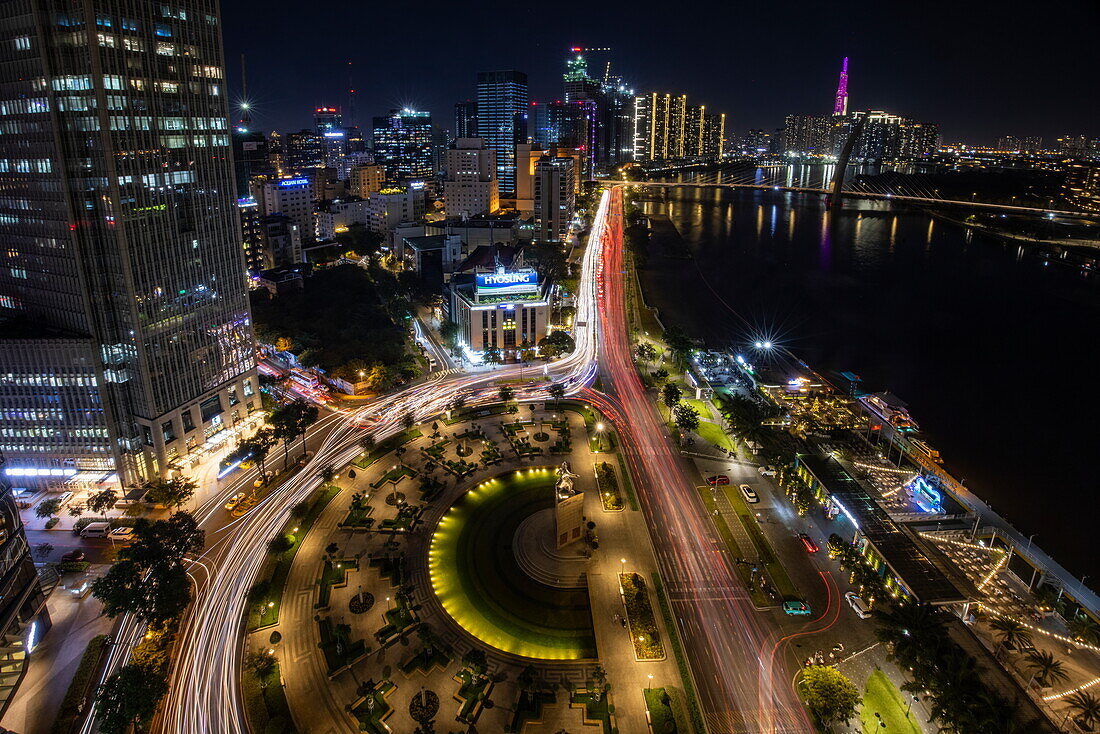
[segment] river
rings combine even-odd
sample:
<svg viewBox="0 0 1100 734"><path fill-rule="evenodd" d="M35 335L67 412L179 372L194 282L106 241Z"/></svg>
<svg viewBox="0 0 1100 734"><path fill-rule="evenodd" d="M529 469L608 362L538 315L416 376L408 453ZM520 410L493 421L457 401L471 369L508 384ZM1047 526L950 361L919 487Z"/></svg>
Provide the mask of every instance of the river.
<svg viewBox="0 0 1100 734"><path fill-rule="evenodd" d="M1100 406L1092 379L1100 312L1099 276L1043 258L1036 252L978 234L915 209L884 202L848 201L840 214L826 212L819 196L780 192L682 187L641 193L638 203L647 214L667 215L684 242L667 233L652 241L641 277L648 303L658 308L662 319L715 346L746 345L759 338L771 339L820 371L856 371L867 391L889 390L904 399L932 445L941 451L950 470L968 486L1075 575L1100 581L1100 555L1094 547L1096 498L1100 485L1091 465Z"/></svg>

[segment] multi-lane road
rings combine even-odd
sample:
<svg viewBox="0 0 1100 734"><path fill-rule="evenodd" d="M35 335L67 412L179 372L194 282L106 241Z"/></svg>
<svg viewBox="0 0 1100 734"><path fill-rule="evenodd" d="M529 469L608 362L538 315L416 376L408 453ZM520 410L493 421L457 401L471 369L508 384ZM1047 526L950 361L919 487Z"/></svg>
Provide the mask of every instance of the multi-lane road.
<svg viewBox="0 0 1100 734"><path fill-rule="evenodd" d="M776 634L752 607L727 555L721 551L707 514L693 489L697 479L675 450L635 372L623 306L622 195L618 187L603 194L581 266L574 333L576 350L546 367L547 377L564 385L569 394L582 394L602 408L617 427L638 482L662 572L691 664L709 729L713 732L799 732L812 730L790 686L789 671L772 670ZM358 442L369 430L379 441L401 430L400 418L408 412L420 419L440 413L459 395L470 405L496 400L498 380L520 380L520 365L474 374L444 373L356 409L328 415L311 430L308 439L313 455L303 470L277 488L243 517L229 521L221 506L225 498L254 481L254 469L243 473L195 512L208 537L207 549L190 567L196 585L195 600L179 632L170 693L158 721L158 730L175 734L244 734L248 729L240 703L239 673L243 647L243 618L248 593L263 562L268 541L285 525L291 506L304 499L318 486L321 467L344 465L359 452ZM106 674L125 664L127 647L140 639L141 626L126 618ZM548 381L540 379L519 385L516 391L520 400L545 399ZM599 366L605 375L606 394L589 389ZM94 730L90 718L84 731Z"/></svg>
<svg viewBox="0 0 1100 734"><path fill-rule="evenodd" d="M695 489L699 480L698 471L680 456L659 418L653 397L643 389L632 356L632 347L624 306L624 271L622 225L622 188L613 188L602 224L604 257L599 286L599 311L603 330L601 363L608 395L592 393L586 396L608 413L620 429L626 453L635 476L665 584L688 655L708 728L713 732L794 732L813 731L802 707L791 687L788 671L774 669L774 637L764 618L754 609Z"/></svg>

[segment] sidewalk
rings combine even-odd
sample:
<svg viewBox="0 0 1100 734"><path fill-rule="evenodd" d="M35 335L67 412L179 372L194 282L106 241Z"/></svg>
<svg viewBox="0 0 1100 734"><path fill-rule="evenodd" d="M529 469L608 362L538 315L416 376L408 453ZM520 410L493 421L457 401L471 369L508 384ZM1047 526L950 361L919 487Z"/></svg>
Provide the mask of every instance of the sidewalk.
<svg viewBox="0 0 1100 734"><path fill-rule="evenodd" d="M99 634L110 634L115 625L113 621L101 615L102 605L89 594L82 599L77 599L59 585L47 601L47 606L53 625L30 655L26 674L1 722L4 726L22 734L50 734L55 718L89 641ZM77 574L65 574L63 581L73 581ZM106 571L104 566L95 571Z"/></svg>

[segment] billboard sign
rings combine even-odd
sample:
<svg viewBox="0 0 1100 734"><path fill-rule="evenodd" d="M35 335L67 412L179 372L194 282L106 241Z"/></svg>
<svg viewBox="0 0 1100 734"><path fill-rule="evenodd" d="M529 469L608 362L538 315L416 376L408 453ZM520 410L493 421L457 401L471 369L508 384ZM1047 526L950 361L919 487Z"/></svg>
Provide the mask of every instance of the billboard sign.
<svg viewBox="0 0 1100 734"><path fill-rule="evenodd" d="M539 289L538 276L537 272L532 269L509 271L501 269L495 272L487 273L477 273L475 277L478 296L489 296L524 293L537 293Z"/></svg>

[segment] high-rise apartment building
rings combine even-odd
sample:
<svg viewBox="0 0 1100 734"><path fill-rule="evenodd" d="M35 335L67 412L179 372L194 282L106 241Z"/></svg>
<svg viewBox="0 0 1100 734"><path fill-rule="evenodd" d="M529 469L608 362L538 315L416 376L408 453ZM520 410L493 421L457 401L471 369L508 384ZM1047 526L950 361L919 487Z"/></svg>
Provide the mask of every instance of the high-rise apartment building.
<svg viewBox="0 0 1100 734"><path fill-rule="evenodd" d="M453 139L478 137L478 116L477 101L467 100L465 101L456 103L454 107L454 117L455 115L453 135Z"/></svg>
<svg viewBox="0 0 1100 734"><path fill-rule="evenodd" d="M308 239L313 239L313 220L314 182L306 177L265 182L263 189L263 214L267 216L280 214L290 218L297 225L302 236Z"/></svg>
<svg viewBox="0 0 1100 734"><path fill-rule="evenodd" d="M527 142L527 119L529 103L528 79L525 73L513 70L478 72L477 86L478 136L485 141L486 147L496 152L497 175L499 190L502 197L514 195L516 183L516 144Z"/></svg>
<svg viewBox="0 0 1100 734"><path fill-rule="evenodd" d="M534 182L534 205L535 239L544 242L564 242L575 209L576 185L576 176L574 170L575 161L573 157L554 157L547 155L541 157L535 165Z"/></svg>
<svg viewBox="0 0 1100 734"><path fill-rule="evenodd" d="M589 76L587 61L580 49L574 49L566 62L566 71L563 76L565 102L580 106L577 125L580 140L570 142L575 145L584 146L586 174L590 175L596 170L620 165L633 159L634 145L634 91L628 88L620 77L610 75L610 63L606 66L603 78L599 79Z"/></svg>
<svg viewBox="0 0 1100 734"><path fill-rule="evenodd" d="M433 128L430 113L408 109L391 110L389 116L373 117L373 142L375 161L385 167L387 182L400 183L410 180L431 178L435 172L432 164L433 156Z"/></svg>
<svg viewBox="0 0 1100 734"><path fill-rule="evenodd" d="M383 166L374 163L354 165L350 170L348 180L349 191L352 195L365 198L370 194L382 190L385 179L385 170Z"/></svg>
<svg viewBox="0 0 1100 734"><path fill-rule="evenodd" d="M479 138L458 138L452 148L446 151L445 160L444 196L447 217L467 218L482 214L491 214L499 208L499 194L496 173L496 152L485 147L484 141Z"/></svg>
<svg viewBox="0 0 1100 734"><path fill-rule="evenodd" d="M314 116L314 128L317 133L322 135L326 132L343 129L343 119L338 109L334 107L323 106L315 109Z"/></svg>
<svg viewBox="0 0 1100 734"><path fill-rule="evenodd" d="M170 5L114 0L60 0L49 4L10 1L0 8L5 40L0 46L0 106L5 134L0 135L0 320L0 450L8 457L3 473L21 485L89 482L92 487L119 481L128 488L165 472L259 405L228 124L218 4L215 0L178 0Z"/></svg>
<svg viewBox="0 0 1100 734"><path fill-rule="evenodd" d="M830 156L834 154L833 134L834 118L830 117L810 115L788 115L785 119L781 142L781 150L784 155L793 157L808 156Z"/></svg>

